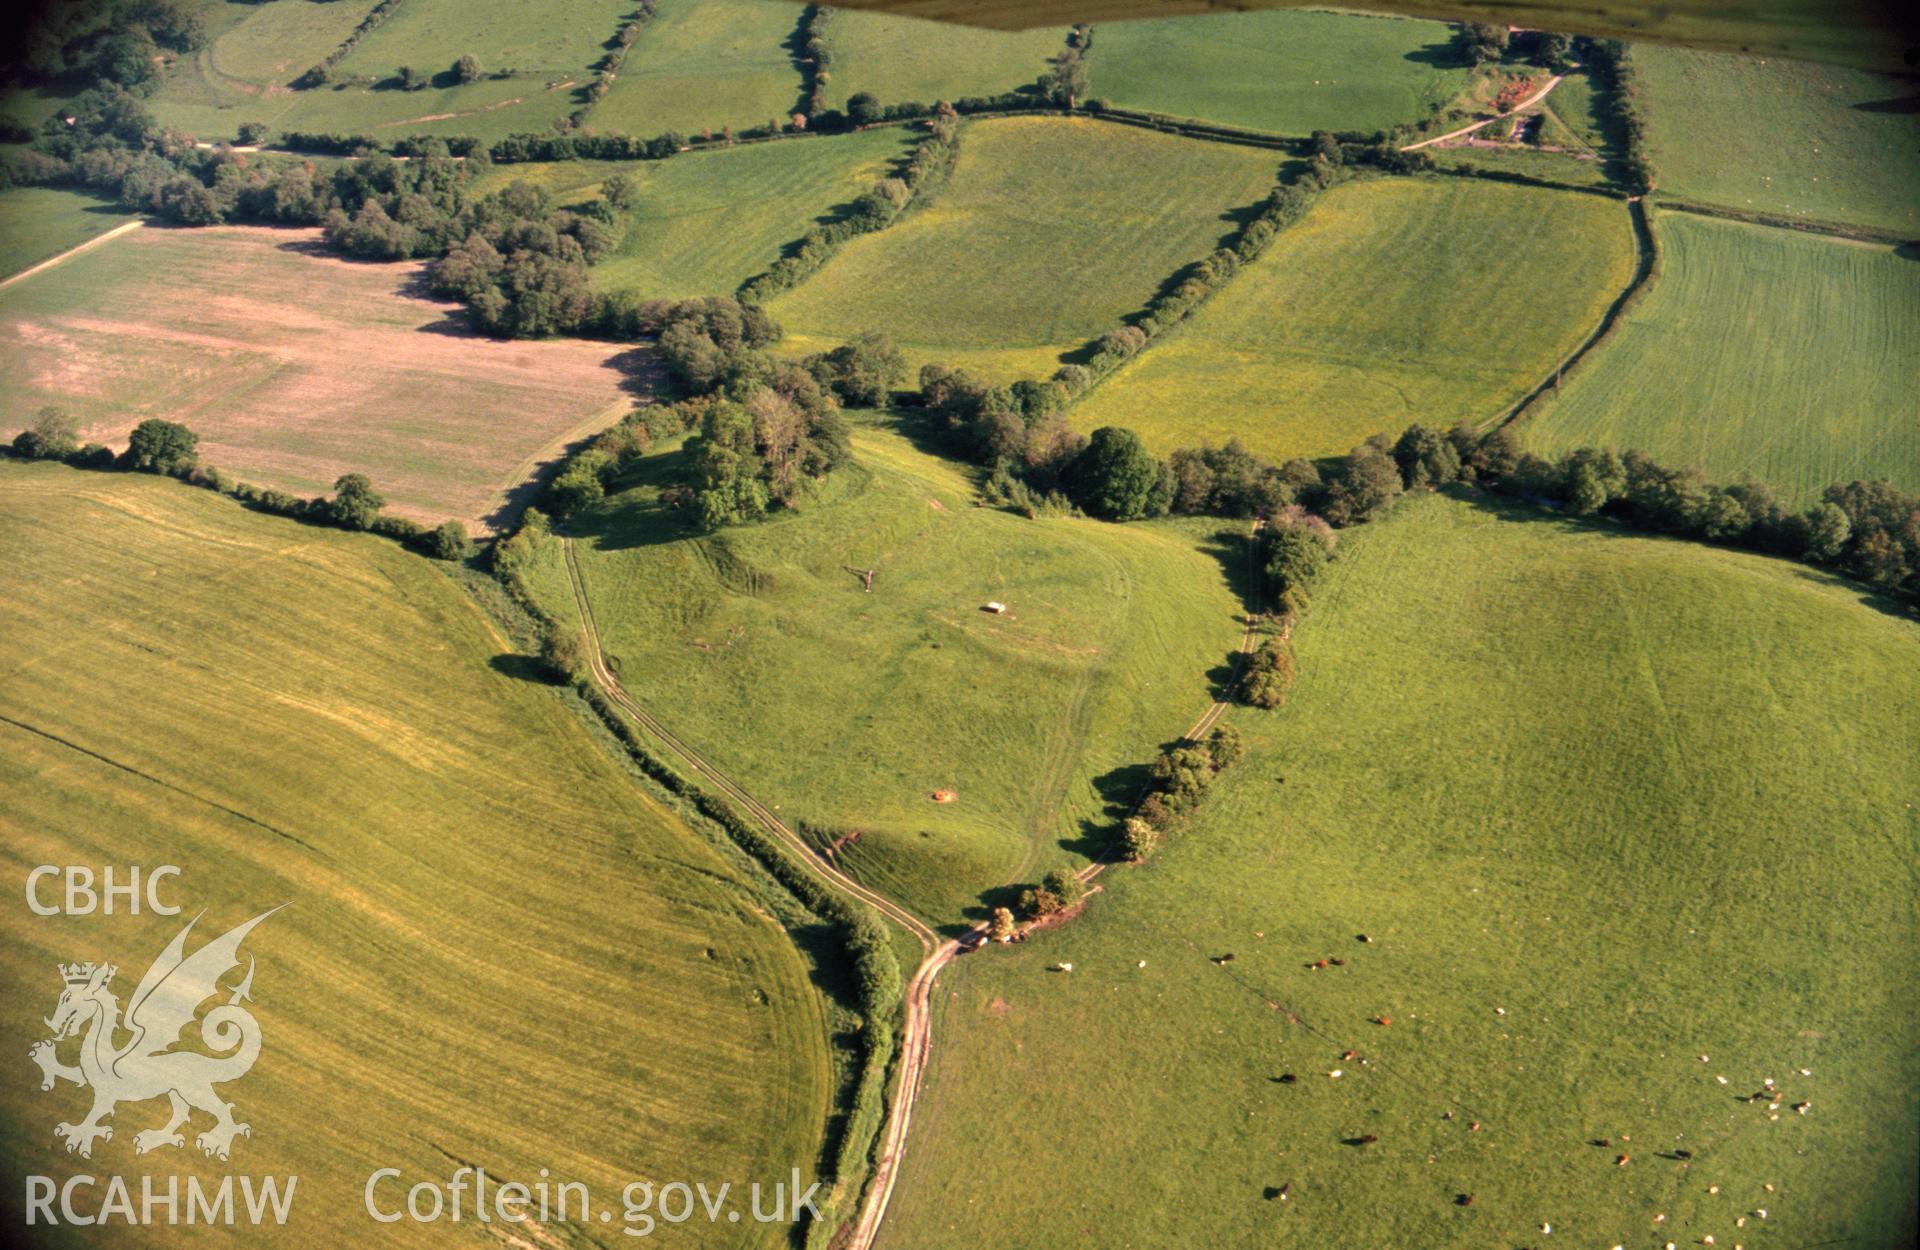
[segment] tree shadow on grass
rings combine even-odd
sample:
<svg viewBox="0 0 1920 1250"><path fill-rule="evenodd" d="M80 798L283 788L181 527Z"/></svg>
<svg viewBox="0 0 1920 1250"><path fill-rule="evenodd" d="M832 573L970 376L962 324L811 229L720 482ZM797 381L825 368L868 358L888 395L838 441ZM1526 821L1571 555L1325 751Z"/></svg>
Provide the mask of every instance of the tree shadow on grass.
<svg viewBox="0 0 1920 1250"><path fill-rule="evenodd" d="M1242 610L1256 610L1261 606L1254 601L1257 591L1254 581L1251 523L1249 518L1244 528L1220 528L1210 535L1198 548L1200 552L1213 558L1219 563L1224 581L1242 606Z"/></svg>
<svg viewBox="0 0 1920 1250"><path fill-rule="evenodd" d="M536 462L529 476L506 491L502 503L482 519L493 532L505 534L515 527L526 508L536 503L554 478L571 458L587 448L604 430L593 430L571 441L546 458ZM605 363L623 374L619 389L640 400L651 400L659 382L658 360L648 348L634 348L611 355Z"/></svg>
<svg viewBox="0 0 1920 1250"><path fill-rule="evenodd" d="M677 449L658 451L641 458L620 477L607 501L589 511L569 517L564 528L569 535L592 543L597 551L618 551L665 544L703 536L707 532L699 526L691 506L676 507L666 501L669 488L681 483L681 452Z"/></svg>
<svg viewBox="0 0 1920 1250"><path fill-rule="evenodd" d="M1857 111L1873 113L1909 115L1920 114L1920 93L1880 100L1858 102L1850 106Z"/></svg>
<svg viewBox="0 0 1920 1250"><path fill-rule="evenodd" d="M515 653L501 653L489 658L488 664L494 671L510 677L540 685L551 685L555 684L537 657Z"/></svg>
<svg viewBox="0 0 1920 1250"><path fill-rule="evenodd" d="M1462 68L1464 63L1459 50L1451 40L1430 44L1408 52L1404 56L1405 61L1437 68L1455 69Z"/></svg>
<svg viewBox="0 0 1920 1250"><path fill-rule="evenodd" d="M874 415L871 424L901 435L917 451L962 472L976 490L984 486L989 471L977 462L964 457L933 415L919 407L894 406Z"/></svg>
<svg viewBox="0 0 1920 1250"><path fill-rule="evenodd" d="M824 923L810 923L787 928L787 934L808 957L813 983L832 1003L850 1012L858 1014L861 1010L857 982L846 948L844 938L836 926Z"/></svg>

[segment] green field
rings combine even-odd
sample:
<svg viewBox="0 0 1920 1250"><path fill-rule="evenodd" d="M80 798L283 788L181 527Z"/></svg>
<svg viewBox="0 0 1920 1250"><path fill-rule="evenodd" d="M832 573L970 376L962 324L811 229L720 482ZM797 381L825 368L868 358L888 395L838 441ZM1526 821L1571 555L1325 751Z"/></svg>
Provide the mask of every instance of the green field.
<svg viewBox="0 0 1920 1250"><path fill-rule="evenodd" d="M210 140L232 139L243 122L267 122L300 105L302 98L287 85L338 47L374 6L374 0L332 0L326 4L304 0L257 0L251 3L206 3L200 7L210 39L198 52L173 64L156 92L146 103L158 120Z"/></svg>
<svg viewBox="0 0 1920 1250"><path fill-rule="evenodd" d="M1563 76L1543 103L1543 109L1568 129L1582 146L1594 151L1604 151L1608 143L1607 131L1608 123L1602 112L1603 93L1586 70L1578 70Z"/></svg>
<svg viewBox="0 0 1920 1250"><path fill-rule="evenodd" d="M839 859L865 881L935 921L956 921L990 887L1033 879L1078 854L1084 820L1100 811L1107 773L1143 761L1189 725L1210 700L1209 671L1222 665L1241 634L1230 576L1241 568L1235 524L1115 526L1087 520L1036 521L976 506L973 479L889 429L868 425L856 433L857 466L838 470L799 514L706 536L660 505L657 485L674 477L677 457L660 453L645 463L641 481L577 523L576 551L605 646L628 690L679 735L787 817L862 834ZM548 543L532 581L547 610L577 620L558 543ZM877 569L870 595L852 569ZM1003 617L981 611L996 599L1012 609ZM933 803L936 790L956 791L957 802Z"/></svg>
<svg viewBox="0 0 1920 1250"><path fill-rule="evenodd" d="M1662 192L1740 209L1881 228L1908 235L1920 233L1920 116L1911 107L1912 83L1899 78L1805 62L1710 53L1648 45L1634 50L1645 94L1650 149Z"/></svg>
<svg viewBox="0 0 1920 1250"><path fill-rule="evenodd" d="M1600 159L1583 159L1570 153L1546 151L1522 144L1503 144L1497 147L1464 145L1437 146L1426 150L1440 168L1448 169L1494 170L1531 177L1573 187L1606 188L1609 184L1606 164Z"/></svg>
<svg viewBox="0 0 1920 1250"><path fill-rule="evenodd" d="M475 186L482 193L522 179L547 187L562 204L595 197L603 180L618 171L636 183L635 207L625 215L625 234L618 248L595 267L595 283L604 290L630 290L647 297L731 294L743 281L765 270L820 218L864 193L911 149L914 133L900 128L883 128L854 134L706 150L667 161L623 163L581 161L497 166Z"/></svg>
<svg viewBox="0 0 1920 1250"><path fill-rule="evenodd" d="M1627 211L1617 202L1589 196L1465 180L1362 181L1337 187L1181 328L1149 348L1070 411L1075 427L1132 426L1159 452L1237 436L1256 452L1275 458L1341 453L1375 432L1397 432L1415 420L1439 427L1489 420L1514 403L1592 330L1631 275L1633 247Z"/></svg>
<svg viewBox="0 0 1920 1250"><path fill-rule="evenodd" d="M1791 503L1808 504L1830 483L1887 477L1908 490L1920 488L1920 401L1913 384L1913 362L1920 357L1920 266L1887 248L1668 212L1656 221L1664 266L1645 298L1630 311L1604 346L1528 419L1527 439L1545 450L1584 445L1641 448L1672 464L1701 466L1719 481L1750 475L1776 487Z"/></svg>
<svg viewBox="0 0 1920 1250"><path fill-rule="evenodd" d="M1041 376L1051 372L1060 353L1076 349L1142 306L1175 271L1208 255L1235 227L1232 213L1263 200L1277 175L1277 154L1084 120L1020 117L970 123L962 129L957 169L930 204L883 231L854 240L816 276L768 305L778 320L803 343L844 340L867 330L884 329L914 358L963 362L1016 360Z"/></svg>
<svg viewBox="0 0 1920 1250"><path fill-rule="evenodd" d="M1450 30L1444 23L1346 14L1270 11L1108 23L1098 26L1090 54L1090 95L1125 107L1293 135L1306 135L1317 129L1371 131L1420 122L1463 88L1468 73L1449 56Z"/></svg>
<svg viewBox="0 0 1920 1250"><path fill-rule="evenodd" d="M1252 751L1220 781L1199 818L1143 869L1110 870L1085 917L1021 946L965 956L934 993L937 1046L883 1246L986 1245L1010 1227L1029 1245L1553 1246L1913 1245L1920 1144L1920 1004L1915 864L1920 861L1920 626L1862 603L1859 589L1783 562L1425 495L1347 537L1295 638L1300 676L1284 709L1234 715ZM1784 1095L1776 1119L1747 1097L1771 1077Z"/></svg>
<svg viewBox="0 0 1920 1250"><path fill-rule="evenodd" d="M0 279L10 277L75 247L137 217L115 204L84 193L49 187L13 187L0 192Z"/></svg>
<svg viewBox="0 0 1920 1250"><path fill-rule="evenodd" d="M361 1186L378 1166L442 1183L461 1162L481 1165L498 1180L581 1179L605 1203L631 1178L765 1179L813 1170L832 1093L828 1005L783 923L804 922L736 861L653 797L551 689L532 679L478 606L438 567L379 539L301 527L168 480L0 464L0 631L10 642L0 678L0 855L16 884L34 864L179 865L170 893L185 915L32 917L16 897L5 918L3 1026L25 1052L61 992L57 962L117 961L127 993L185 919L206 908L198 938L290 901L248 939L264 1049L255 1069L225 1091L254 1132L234 1145L232 1171L300 1176L289 1236L305 1246L367 1243ZM83 1096L70 1085L44 1094L23 1070L0 1097L0 1153L11 1176L95 1174L189 1173L211 1183L230 1170L191 1149L136 1158L132 1134L165 1119L165 1103L124 1104L90 1162L60 1150L53 1124L85 1114ZM773 1228L696 1224L679 1232L703 1244L789 1245ZM381 1245L446 1245L448 1224L380 1227ZM140 1245L201 1245L204 1228L143 1229ZM547 1232L578 1245L606 1228L572 1221ZM69 1229L39 1244L88 1244Z"/></svg>
<svg viewBox="0 0 1920 1250"><path fill-rule="evenodd" d="M801 76L786 45L796 31L803 10L777 0L661 0L654 18L642 29L608 95L591 112L588 124L597 129L651 137L671 130L694 136L706 129L719 134L725 126L741 129L787 120L800 103Z"/></svg>
<svg viewBox="0 0 1920 1250"><path fill-rule="evenodd" d="M825 37L833 59L827 90L828 106L843 109L851 96L862 91L874 94L883 104L948 102L972 96L993 96L1032 84L1045 69L1047 61L1064 50L1067 30L1056 27L1012 33L838 8L827 25Z"/></svg>
<svg viewBox="0 0 1920 1250"><path fill-rule="evenodd" d="M157 119L211 140L231 139L243 122L258 121L277 131L368 133L384 139L404 134L469 135L492 141L514 132L548 133L553 122L575 110L609 39L633 9L625 0L583 0L553 9L508 0L409 0L366 36L335 68L333 85L294 91L287 85L339 46L372 6L364 0L318 4L308 0L267 0L256 4L221 3L208 5L209 45L172 68L149 104ZM465 53L476 55L486 76L468 85L455 84L448 70ZM419 91L399 91L394 82L401 66L410 66L435 80Z"/></svg>

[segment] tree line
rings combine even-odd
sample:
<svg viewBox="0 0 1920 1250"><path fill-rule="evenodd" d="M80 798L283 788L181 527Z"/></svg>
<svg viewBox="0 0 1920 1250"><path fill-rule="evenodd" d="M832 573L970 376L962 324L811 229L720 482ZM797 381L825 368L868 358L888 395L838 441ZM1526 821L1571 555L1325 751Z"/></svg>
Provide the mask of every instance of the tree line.
<svg viewBox="0 0 1920 1250"><path fill-rule="evenodd" d="M1332 464L1317 482L1301 485L1270 531L1265 583L1274 607L1285 615L1305 608L1304 591L1333 552L1332 531L1376 517L1405 491L1458 483L1477 486L1572 517L1603 517L1640 530L1764 553L1839 572L1907 604L1920 604L1920 497L1883 480L1833 483L1810 508L1784 505L1771 487L1749 477L1727 485L1711 481L1700 468L1666 466L1644 451L1579 446L1552 458L1527 451L1514 427L1505 424L1484 435L1466 423L1444 432L1416 422L1396 439L1378 434Z"/></svg>
<svg viewBox="0 0 1920 1250"><path fill-rule="evenodd" d="M914 201L924 202L947 178L957 161L959 133L958 113L943 103L925 120L925 135L894 173L880 179L832 221L817 225L787 249L769 269L743 282L738 293L743 302L761 303L795 286L818 270L851 238L888 227Z"/></svg>
<svg viewBox="0 0 1920 1250"><path fill-rule="evenodd" d="M62 462L83 469L143 472L172 477L235 499L254 510L348 530L369 532L393 539L440 560L463 560L473 553L473 545L464 524L454 519L432 528L384 512L386 500L363 473L346 473L333 482L334 495L306 498L236 480L223 471L200 462L198 435L184 424L154 417L142 421L131 430L126 450L117 454L103 444L79 442L77 422L59 407L45 407L6 449L16 459Z"/></svg>
<svg viewBox="0 0 1920 1250"><path fill-rule="evenodd" d="M802 76L800 112L810 121L827 111L828 88L832 74L833 50L824 35L835 11L831 6L811 4L804 7L795 39L798 45L797 59Z"/></svg>
<svg viewBox="0 0 1920 1250"><path fill-rule="evenodd" d="M199 51L209 38L199 8L183 0L104 0L86 4L75 3L32 6L32 19L16 27L6 52L0 53L0 80L13 86L46 85L58 88L99 85L145 95L157 86L170 59ZM20 130L17 121L9 129Z"/></svg>

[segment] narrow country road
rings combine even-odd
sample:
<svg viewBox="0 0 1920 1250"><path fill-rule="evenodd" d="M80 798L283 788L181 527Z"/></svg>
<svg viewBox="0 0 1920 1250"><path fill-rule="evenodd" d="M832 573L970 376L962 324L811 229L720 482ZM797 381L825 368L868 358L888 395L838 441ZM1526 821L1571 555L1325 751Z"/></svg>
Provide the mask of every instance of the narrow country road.
<svg viewBox="0 0 1920 1250"><path fill-rule="evenodd" d="M561 537L567 571L580 615L590 673L609 701L660 741L677 759L713 785L841 893L870 906L914 935L924 953L906 988L899 1081L889 1106L868 1195L843 1245L849 1250L871 1250L898 1179L915 1106L931 1048L930 999L938 974L961 952L959 940L942 940L935 931L905 909L841 872L757 799L660 724L628 694L608 666L571 538ZM1226 687L1184 735L1187 741L1199 741L1226 711L1258 638L1258 605L1249 603L1234 672ZM1258 598L1258 537L1264 522L1254 521L1249 549L1249 587ZM1108 864L1097 860L1079 872L1083 880L1093 880ZM967 936L984 932L985 924L977 926Z"/></svg>
<svg viewBox="0 0 1920 1250"><path fill-rule="evenodd" d="M1556 74L1550 78L1540 90L1505 113L1494 116L1442 135L1405 146L1399 151L1410 152L1472 133L1496 121L1510 118L1539 103L1561 82L1564 76Z"/></svg>
<svg viewBox="0 0 1920 1250"><path fill-rule="evenodd" d="M144 224L143 220L138 219L122 224L59 254L0 281L1 289L62 263L79 254L97 247L128 232L141 228Z"/></svg>

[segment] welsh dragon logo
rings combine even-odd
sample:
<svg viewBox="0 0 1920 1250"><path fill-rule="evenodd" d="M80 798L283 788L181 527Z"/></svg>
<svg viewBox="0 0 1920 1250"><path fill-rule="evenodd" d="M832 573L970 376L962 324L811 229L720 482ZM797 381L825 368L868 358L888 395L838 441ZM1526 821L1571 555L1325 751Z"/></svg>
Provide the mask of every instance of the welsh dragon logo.
<svg viewBox="0 0 1920 1250"><path fill-rule="evenodd" d="M273 908L186 954L185 942L199 917L187 923L154 961L133 992L122 1020L119 1001L109 987L118 968L110 964L59 965L65 985L52 1017L43 1021L54 1035L33 1045L28 1056L43 1071L42 1090L52 1090L59 1079L89 1088L94 1095L91 1110L79 1124L61 1122L54 1131L70 1151L89 1158L96 1140L112 1140L113 1128L105 1123L120 1104L168 1097L171 1111L166 1124L134 1134L135 1151L141 1155L164 1146L185 1147L180 1129L197 1109L216 1120L195 1142L208 1155L227 1161L234 1137L251 1135L250 1125L234 1119L233 1108L214 1088L244 1076L256 1062L262 1044L258 1021L241 1003L250 999L254 967L249 955L246 977L200 1020L200 1038L216 1055L174 1049L204 1003L219 992L218 981L239 964L238 946L253 928L279 908ZM82 1033L77 1066L62 1064L55 1053L58 1044Z"/></svg>

